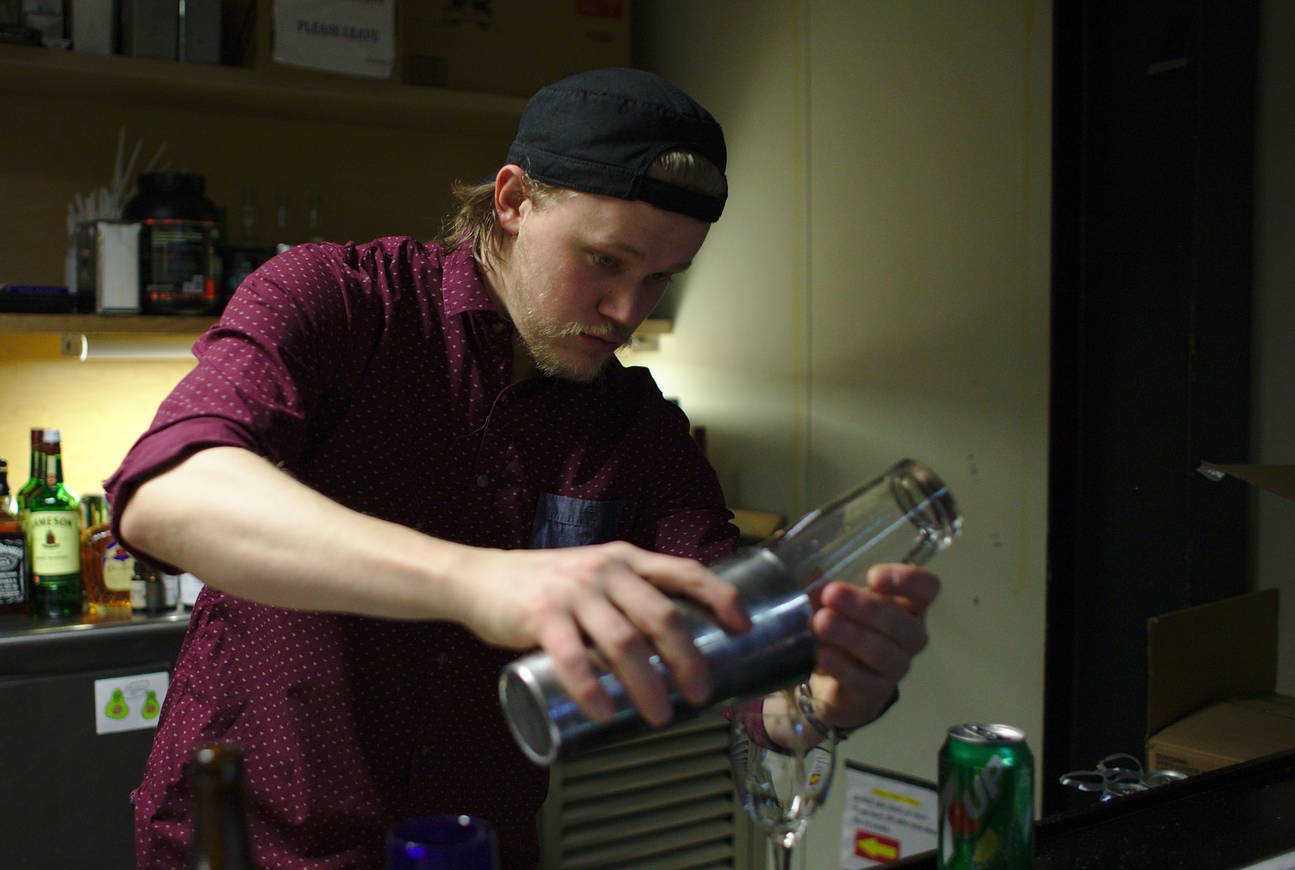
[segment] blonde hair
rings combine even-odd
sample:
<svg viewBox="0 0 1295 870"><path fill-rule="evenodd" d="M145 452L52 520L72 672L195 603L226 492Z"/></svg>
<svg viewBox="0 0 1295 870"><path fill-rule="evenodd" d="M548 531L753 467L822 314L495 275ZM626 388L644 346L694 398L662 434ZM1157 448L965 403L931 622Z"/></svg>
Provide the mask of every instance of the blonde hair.
<svg viewBox="0 0 1295 870"><path fill-rule="evenodd" d="M453 183L451 192L458 205L445 221L438 239L446 253L468 246L479 263L486 264L497 258L503 236L497 224L494 203L494 180L477 184ZM728 191L725 175L707 158L694 152L677 149L660 154L647 171L649 176L684 189L715 197L724 197ZM538 209L545 208L573 194L574 190L534 179L528 174L523 174L523 191Z"/></svg>

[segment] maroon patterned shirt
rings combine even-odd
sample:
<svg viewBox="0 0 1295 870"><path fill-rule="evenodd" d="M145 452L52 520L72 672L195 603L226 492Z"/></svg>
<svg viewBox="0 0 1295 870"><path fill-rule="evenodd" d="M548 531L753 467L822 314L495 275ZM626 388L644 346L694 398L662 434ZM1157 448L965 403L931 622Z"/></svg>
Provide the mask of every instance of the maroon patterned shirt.
<svg viewBox="0 0 1295 870"><path fill-rule="evenodd" d="M501 548L568 545L623 539L654 550L712 561L730 550L736 539L715 475L696 448L683 413L663 398L646 370L612 365L591 385L539 378L512 384L512 325L493 310L471 257L405 238L386 238L364 245L303 245L273 259L244 282L219 322L195 345L199 363L174 390L106 487L118 514L139 484L201 448L234 444L266 457L312 488L354 509L464 544ZM501 667L520 653L490 647L458 625L286 610L247 602L208 587L199 598L175 669L141 785L134 792L139 868L183 867L192 828L185 762L198 741L226 738L244 747L251 798L251 830L258 858L266 868L381 867L383 834L395 820L419 814L464 813L484 817L497 826L504 868L537 864L536 813L547 788L547 772L526 761L507 732L495 690Z"/></svg>

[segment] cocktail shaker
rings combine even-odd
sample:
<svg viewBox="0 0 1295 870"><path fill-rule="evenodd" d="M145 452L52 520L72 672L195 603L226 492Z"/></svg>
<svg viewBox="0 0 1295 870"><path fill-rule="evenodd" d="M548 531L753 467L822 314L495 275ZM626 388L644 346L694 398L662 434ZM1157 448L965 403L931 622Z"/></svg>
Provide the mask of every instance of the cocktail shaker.
<svg viewBox="0 0 1295 870"><path fill-rule="evenodd" d="M712 703L704 708L693 707L675 690L663 663L654 655L651 661L668 682L675 723L738 698L755 697L806 680L814 666L817 641L810 629L812 591L833 579L861 584L869 566L893 562L923 563L949 544L960 531L961 518L949 488L926 466L906 458L882 474L802 517L788 530L712 564L712 571L737 586L753 627L743 634L732 634L715 625L704 610L688 601L676 601L689 623L693 643L708 663L712 684ZM510 730L527 757L542 766L627 738L648 728L618 678L602 666L596 652L590 651L596 671L616 710L611 720L601 723L587 717L559 686L552 658L545 652L532 653L508 665L500 676L499 693Z"/></svg>

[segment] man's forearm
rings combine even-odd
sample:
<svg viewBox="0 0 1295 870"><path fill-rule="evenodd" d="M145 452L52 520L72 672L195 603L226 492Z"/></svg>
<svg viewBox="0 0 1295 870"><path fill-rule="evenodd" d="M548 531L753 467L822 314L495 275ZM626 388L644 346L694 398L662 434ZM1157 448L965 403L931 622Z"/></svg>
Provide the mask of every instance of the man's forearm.
<svg viewBox="0 0 1295 870"><path fill-rule="evenodd" d="M429 583L462 575L461 567L470 548L426 536L405 527L355 512L315 492L251 452L230 446L203 450L141 486L124 507L119 523L124 544L142 553L190 571L215 588L257 602L290 608L348 612L372 616L413 619L451 618L456 611L451 588L445 596L429 594Z"/></svg>

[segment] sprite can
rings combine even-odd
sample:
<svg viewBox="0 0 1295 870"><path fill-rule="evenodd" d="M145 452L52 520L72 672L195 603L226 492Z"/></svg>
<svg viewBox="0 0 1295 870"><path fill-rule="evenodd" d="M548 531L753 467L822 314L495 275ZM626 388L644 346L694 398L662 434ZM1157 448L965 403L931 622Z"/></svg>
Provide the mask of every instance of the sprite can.
<svg viewBox="0 0 1295 870"><path fill-rule="evenodd" d="M938 866L949 870L1020 870L1033 866L1033 758L1022 729L1002 724L966 723L950 727L939 755L939 787Z"/></svg>

